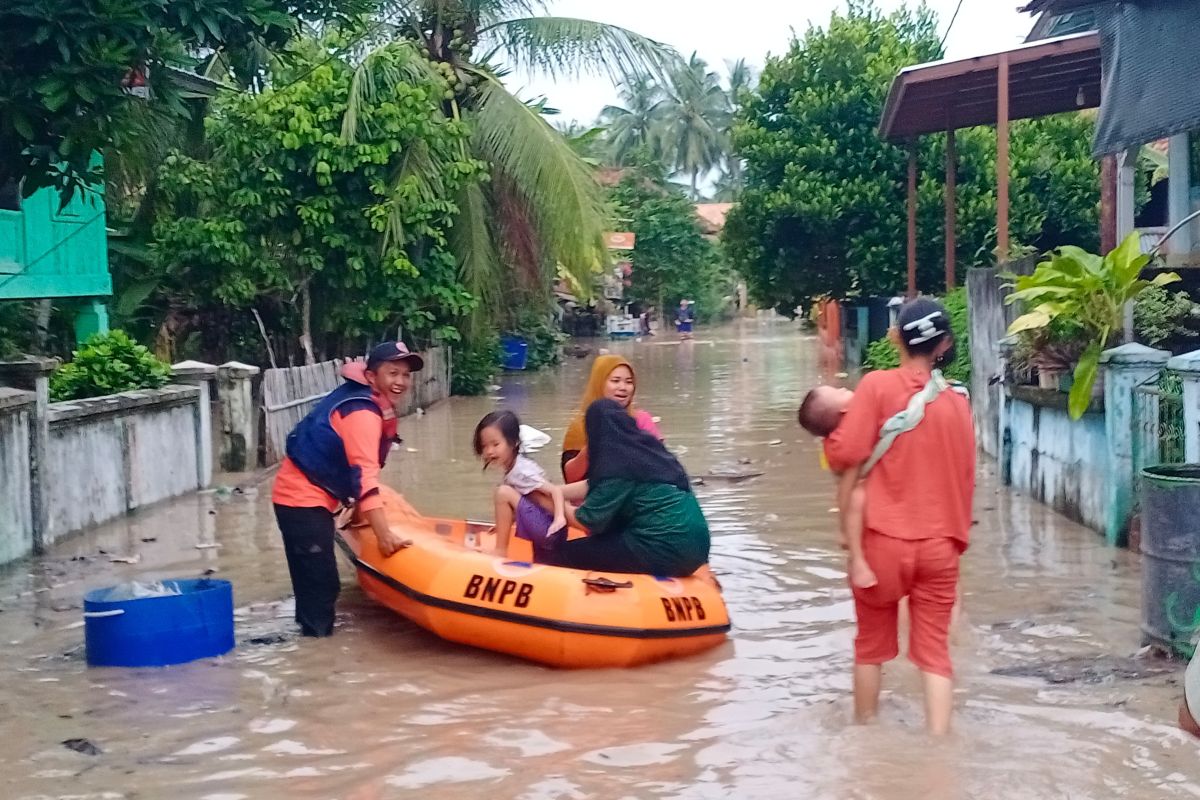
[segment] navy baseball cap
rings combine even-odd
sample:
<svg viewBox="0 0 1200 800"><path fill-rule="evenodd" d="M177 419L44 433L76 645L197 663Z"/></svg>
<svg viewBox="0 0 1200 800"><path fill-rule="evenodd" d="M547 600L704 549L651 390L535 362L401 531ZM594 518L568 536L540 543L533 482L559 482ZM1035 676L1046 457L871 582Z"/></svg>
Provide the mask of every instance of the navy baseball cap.
<svg viewBox="0 0 1200 800"><path fill-rule="evenodd" d="M412 372L423 370L424 364L423 358L419 354L411 352L401 340L381 343L372 349L367 359L366 369L370 371L376 371L379 366L386 362L407 361Z"/></svg>

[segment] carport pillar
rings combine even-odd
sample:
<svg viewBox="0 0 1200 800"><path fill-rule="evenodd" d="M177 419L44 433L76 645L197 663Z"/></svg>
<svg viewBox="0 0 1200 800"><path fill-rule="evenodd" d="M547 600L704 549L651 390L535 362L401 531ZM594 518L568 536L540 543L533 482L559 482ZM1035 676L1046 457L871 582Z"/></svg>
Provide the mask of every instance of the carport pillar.
<svg viewBox="0 0 1200 800"><path fill-rule="evenodd" d="M917 253L916 247L917 225L917 152L916 141L912 139L909 143L908 152L907 212L907 296L910 300L917 295L916 269Z"/></svg>
<svg viewBox="0 0 1200 800"><path fill-rule="evenodd" d="M1101 158L1101 192L1100 215L1101 228L1100 235L1102 253L1108 253L1117 246L1117 196L1118 170L1116 156L1106 155Z"/></svg>
<svg viewBox="0 0 1200 800"><path fill-rule="evenodd" d="M997 153L996 160L997 182L997 263L1006 263L1010 257L1009 212L1009 182L1010 178L1009 153L1010 142L1009 125L1009 62L1008 53L999 54L997 70Z"/></svg>
<svg viewBox="0 0 1200 800"><path fill-rule="evenodd" d="M955 288L956 278L956 180L957 160L955 131L948 128L946 141L945 188L945 288L948 293Z"/></svg>

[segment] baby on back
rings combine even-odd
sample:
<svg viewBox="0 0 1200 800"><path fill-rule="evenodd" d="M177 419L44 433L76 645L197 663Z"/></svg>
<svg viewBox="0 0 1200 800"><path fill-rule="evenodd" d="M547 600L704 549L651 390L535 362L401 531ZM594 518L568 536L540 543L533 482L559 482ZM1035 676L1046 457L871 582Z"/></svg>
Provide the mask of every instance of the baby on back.
<svg viewBox="0 0 1200 800"><path fill-rule="evenodd" d="M865 557L862 545L865 502L865 489L860 479L861 469L847 471L837 475L837 498L842 545L849 551L849 575L852 586L859 588L869 588L878 582ZM809 391L798 409L798 422L808 433L823 439L833 433L840 423L855 394L850 390L821 384Z"/></svg>

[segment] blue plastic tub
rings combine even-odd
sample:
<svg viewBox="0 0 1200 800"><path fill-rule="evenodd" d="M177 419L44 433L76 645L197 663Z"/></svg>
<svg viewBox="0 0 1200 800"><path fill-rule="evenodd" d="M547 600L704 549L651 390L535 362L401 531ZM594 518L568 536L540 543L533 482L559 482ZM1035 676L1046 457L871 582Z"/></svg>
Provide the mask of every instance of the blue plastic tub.
<svg viewBox="0 0 1200 800"><path fill-rule="evenodd" d="M528 342L521 337L515 336L501 336L502 365L505 370L522 370L526 369L528 354Z"/></svg>
<svg viewBox="0 0 1200 800"><path fill-rule="evenodd" d="M227 581L212 579L182 579L163 582L180 590L181 594L109 601L113 587L91 591L84 597L85 637L88 664L94 666L116 666L131 667L172 665L227 653L234 645L232 585Z"/></svg>

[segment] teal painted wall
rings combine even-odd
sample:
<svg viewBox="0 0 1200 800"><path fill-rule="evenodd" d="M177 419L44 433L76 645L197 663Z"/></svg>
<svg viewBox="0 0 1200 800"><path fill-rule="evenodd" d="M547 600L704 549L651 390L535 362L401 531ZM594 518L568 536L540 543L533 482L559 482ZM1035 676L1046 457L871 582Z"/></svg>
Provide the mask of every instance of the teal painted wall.
<svg viewBox="0 0 1200 800"><path fill-rule="evenodd" d="M21 211L0 210L0 299L71 297L109 297L112 293L112 282L108 267L104 200L100 187L83 197L77 193L65 209L59 210L59 195L55 189L43 189L23 201Z"/></svg>

